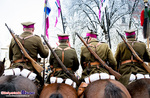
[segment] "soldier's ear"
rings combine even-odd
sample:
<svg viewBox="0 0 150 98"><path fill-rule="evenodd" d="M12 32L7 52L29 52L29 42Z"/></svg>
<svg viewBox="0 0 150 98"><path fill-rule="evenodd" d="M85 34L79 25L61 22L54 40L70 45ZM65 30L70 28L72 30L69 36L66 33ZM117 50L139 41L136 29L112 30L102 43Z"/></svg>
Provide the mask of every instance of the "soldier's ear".
<svg viewBox="0 0 150 98"><path fill-rule="evenodd" d="M34 32L34 28L32 28L32 32Z"/></svg>
<svg viewBox="0 0 150 98"><path fill-rule="evenodd" d="M89 42L92 38L93 37L89 37L88 41L89 39Z"/></svg>
<svg viewBox="0 0 150 98"><path fill-rule="evenodd" d="M69 43L69 42L68 38L66 42Z"/></svg>
<svg viewBox="0 0 150 98"><path fill-rule="evenodd" d="M25 31L25 28L23 28L23 31Z"/></svg>

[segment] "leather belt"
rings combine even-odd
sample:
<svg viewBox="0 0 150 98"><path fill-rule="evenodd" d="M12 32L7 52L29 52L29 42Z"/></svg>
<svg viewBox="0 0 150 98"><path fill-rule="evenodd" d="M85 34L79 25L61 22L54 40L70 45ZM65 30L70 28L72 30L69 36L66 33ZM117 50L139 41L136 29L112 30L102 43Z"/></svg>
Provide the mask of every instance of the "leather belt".
<svg viewBox="0 0 150 98"><path fill-rule="evenodd" d="M85 67L88 66L101 65L98 61L94 61L96 62L92 62L88 63L84 62L84 65Z"/></svg>
<svg viewBox="0 0 150 98"><path fill-rule="evenodd" d="M56 68L53 70L58 71L64 70L61 68ZM67 68L67 70L73 70L71 68Z"/></svg>
<svg viewBox="0 0 150 98"><path fill-rule="evenodd" d="M94 65L100 65L100 63L96 61L95 62L91 62L90 64L91 66Z"/></svg>
<svg viewBox="0 0 150 98"><path fill-rule="evenodd" d="M13 63L17 63L24 62L31 62L27 59L19 59L14 61L13 62ZM33 60L38 61L36 59Z"/></svg>
<svg viewBox="0 0 150 98"><path fill-rule="evenodd" d="M120 63L122 64L120 65L133 62L139 62L136 60L127 60Z"/></svg>
<svg viewBox="0 0 150 98"><path fill-rule="evenodd" d="M94 62L86 63L87 64L83 66L87 67L96 66L99 70L100 67L98 66L102 65L97 61Z"/></svg>
<svg viewBox="0 0 150 98"><path fill-rule="evenodd" d="M56 71L60 71L64 69L60 68L54 68L52 74L50 75L51 77L54 76L54 75ZM67 70L73 70L71 68L67 68Z"/></svg>

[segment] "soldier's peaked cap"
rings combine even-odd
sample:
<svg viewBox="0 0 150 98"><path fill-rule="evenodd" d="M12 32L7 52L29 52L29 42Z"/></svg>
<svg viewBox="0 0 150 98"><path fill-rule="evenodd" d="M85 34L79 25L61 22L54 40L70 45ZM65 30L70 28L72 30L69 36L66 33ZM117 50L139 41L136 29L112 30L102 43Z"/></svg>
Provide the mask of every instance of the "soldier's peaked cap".
<svg viewBox="0 0 150 98"><path fill-rule="evenodd" d="M67 34L57 34L59 40L62 40L69 39L69 35Z"/></svg>
<svg viewBox="0 0 150 98"><path fill-rule="evenodd" d="M124 31L127 37L128 36L135 35L135 31L137 30L133 29L131 30L126 30Z"/></svg>
<svg viewBox="0 0 150 98"><path fill-rule="evenodd" d="M85 39L86 38L88 37L97 38L98 35L96 35L98 34L92 31L91 32L87 32L86 35Z"/></svg>
<svg viewBox="0 0 150 98"><path fill-rule="evenodd" d="M36 23L30 22L22 22L24 23L20 23L22 24L24 28L34 28L34 24Z"/></svg>

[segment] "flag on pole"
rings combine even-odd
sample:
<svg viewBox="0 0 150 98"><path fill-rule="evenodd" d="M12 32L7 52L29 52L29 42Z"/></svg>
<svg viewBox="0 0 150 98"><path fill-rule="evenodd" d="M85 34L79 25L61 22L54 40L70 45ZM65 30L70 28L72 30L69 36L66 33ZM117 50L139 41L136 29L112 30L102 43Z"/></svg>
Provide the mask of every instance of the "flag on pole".
<svg viewBox="0 0 150 98"><path fill-rule="evenodd" d="M48 39L49 37L48 33L49 23L49 15L51 11L51 8L49 4L48 0L45 0L44 8L44 14L45 12L46 10L46 17L45 14L43 15L47 18L43 20L46 20L44 21L46 28L45 26L46 31L46 35ZM47 4L46 5L46 3L47 3Z"/></svg>
<svg viewBox="0 0 150 98"><path fill-rule="evenodd" d="M99 14L99 19L101 22L101 7L100 5Z"/></svg>
<svg viewBox="0 0 150 98"><path fill-rule="evenodd" d="M56 0L55 3L58 9L58 18L60 15L61 9L59 0Z"/></svg>
<svg viewBox="0 0 150 98"><path fill-rule="evenodd" d="M56 0L57 3L60 8L60 4L59 0Z"/></svg>
<svg viewBox="0 0 150 98"><path fill-rule="evenodd" d="M58 20L58 18L56 16L55 27L56 27Z"/></svg>
<svg viewBox="0 0 150 98"><path fill-rule="evenodd" d="M103 1L104 0L102 0L100 4L99 13L99 19L101 22L101 9Z"/></svg>
<svg viewBox="0 0 150 98"><path fill-rule="evenodd" d="M55 26L53 27L56 27L58 20L59 16L60 18L61 9L59 0L56 0L55 3L58 9L58 17L56 17Z"/></svg>
<svg viewBox="0 0 150 98"><path fill-rule="evenodd" d="M99 9L99 19L101 22L101 9L103 6L103 2L104 4L105 0L100 0L101 2L99 6L100 6Z"/></svg>

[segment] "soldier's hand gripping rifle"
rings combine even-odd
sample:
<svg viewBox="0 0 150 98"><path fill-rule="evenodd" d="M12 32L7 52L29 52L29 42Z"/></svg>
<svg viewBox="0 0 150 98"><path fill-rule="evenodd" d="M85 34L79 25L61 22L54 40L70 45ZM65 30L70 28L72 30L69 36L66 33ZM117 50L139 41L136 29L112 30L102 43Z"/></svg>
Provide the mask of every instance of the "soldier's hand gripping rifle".
<svg viewBox="0 0 150 98"><path fill-rule="evenodd" d="M62 62L58 56L54 51L50 45L49 44L45 37L42 35L41 35L43 38L48 47L52 53L53 55L56 59L65 73L70 76L71 79L75 82L77 82L75 83L79 86L80 85L80 81L71 73L68 71L66 67Z"/></svg>
<svg viewBox="0 0 150 98"><path fill-rule="evenodd" d="M42 66L41 66L33 59L32 59L26 51L25 49L20 42L15 36L12 30L8 27L6 23L5 24L5 25L8 29L15 41L18 46L25 57L30 60L30 61L33 66L37 71L37 72L41 73L43 70Z"/></svg>
<svg viewBox="0 0 150 98"><path fill-rule="evenodd" d="M118 81L121 76L118 72L115 71L110 67L97 55L85 42L79 35L77 32L76 34L83 43L87 48L92 55L106 68L109 72L110 73L115 76Z"/></svg>
<svg viewBox="0 0 150 98"><path fill-rule="evenodd" d="M124 42L128 48L131 52L134 57L139 61L144 64L141 65L150 73L150 66L149 66L145 63L144 62L137 54L133 48L131 46L125 39L123 35L120 34L118 30L116 30L121 37Z"/></svg>

